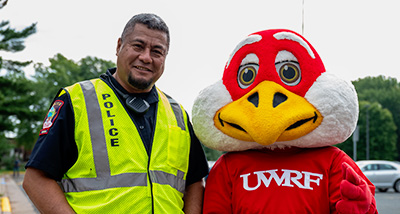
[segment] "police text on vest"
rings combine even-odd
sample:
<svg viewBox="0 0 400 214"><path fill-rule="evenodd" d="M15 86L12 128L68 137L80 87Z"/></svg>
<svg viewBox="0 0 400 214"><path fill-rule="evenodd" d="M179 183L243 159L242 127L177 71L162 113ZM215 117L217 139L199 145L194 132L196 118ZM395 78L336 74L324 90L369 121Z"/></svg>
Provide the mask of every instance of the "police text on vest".
<svg viewBox="0 0 400 214"><path fill-rule="evenodd" d="M111 128L108 131L109 136L111 136L110 142L112 147L119 146L119 142L117 137L118 133L118 129L114 127L114 119L115 115L111 113L111 109L112 109L114 105L111 101L107 101L108 98L111 97L110 94L102 94L103 101L105 101L104 103L104 107L108 110L106 111L107 119L109 119L109 120Z"/></svg>

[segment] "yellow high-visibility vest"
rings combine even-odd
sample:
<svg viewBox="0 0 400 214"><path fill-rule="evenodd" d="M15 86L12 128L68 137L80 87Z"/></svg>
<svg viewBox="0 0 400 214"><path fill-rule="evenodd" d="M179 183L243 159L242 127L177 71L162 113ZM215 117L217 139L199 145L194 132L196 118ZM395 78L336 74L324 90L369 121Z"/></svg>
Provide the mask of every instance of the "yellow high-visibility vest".
<svg viewBox="0 0 400 214"><path fill-rule="evenodd" d="M190 147L190 136L187 121L187 116L183 108L171 99L168 99L164 93L157 89L159 98L154 136L151 153L149 157L134 123L112 89L100 78L81 82L65 88L70 95L75 119L75 139L78 150L78 158L76 162L66 173L61 182L66 198L73 209L78 213L183 213L183 197L188 167Z"/></svg>

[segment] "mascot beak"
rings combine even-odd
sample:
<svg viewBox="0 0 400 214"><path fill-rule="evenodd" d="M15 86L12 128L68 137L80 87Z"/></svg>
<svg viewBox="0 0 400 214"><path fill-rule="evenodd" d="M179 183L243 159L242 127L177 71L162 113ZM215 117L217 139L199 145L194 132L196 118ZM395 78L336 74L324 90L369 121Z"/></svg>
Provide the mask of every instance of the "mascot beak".
<svg viewBox="0 0 400 214"><path fill-rule="evenodd" d="M319 111L303 97L289 91L277 83L270 81L264 81L259 84L247 94L236 100L226 105L217 111L214 117L214 123L216 127L224 133L234 138L245 141L256 142L262 145L270 145L278 141L287 141L296 139L309 133L321 124L323 118Z"/></svg>

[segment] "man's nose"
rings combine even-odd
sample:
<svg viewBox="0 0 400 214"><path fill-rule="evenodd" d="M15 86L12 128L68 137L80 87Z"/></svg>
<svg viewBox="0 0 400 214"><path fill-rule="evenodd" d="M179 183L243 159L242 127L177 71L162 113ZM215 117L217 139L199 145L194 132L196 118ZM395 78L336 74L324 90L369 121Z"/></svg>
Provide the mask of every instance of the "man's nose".
<svg viewBox="0 0 400 214"><path fill-rule="evenodd" d="M151 63L152 60L151 55L151 50L146 48L147 49L145 49L140 53L139 58L141 60L145 63Z"/></svg>

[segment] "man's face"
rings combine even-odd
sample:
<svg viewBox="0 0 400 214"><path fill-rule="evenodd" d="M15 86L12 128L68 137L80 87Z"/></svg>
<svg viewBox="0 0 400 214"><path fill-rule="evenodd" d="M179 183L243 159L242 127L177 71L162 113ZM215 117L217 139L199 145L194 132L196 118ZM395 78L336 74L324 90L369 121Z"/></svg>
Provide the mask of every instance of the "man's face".
<svg viewBox="0 0 400 214"><path fill-rule="evenodd" d="M126 35L126 37L118 40L117 51L117 70L114 76L119 83L130 93L141 93L150 91L152 87L162 74L164 70L166 56L168 51L167 42L167 36L164 32L156 30L148 29L146 25L140 24L136 24L132 32Z"/></svg>

